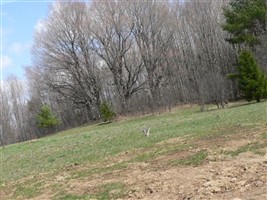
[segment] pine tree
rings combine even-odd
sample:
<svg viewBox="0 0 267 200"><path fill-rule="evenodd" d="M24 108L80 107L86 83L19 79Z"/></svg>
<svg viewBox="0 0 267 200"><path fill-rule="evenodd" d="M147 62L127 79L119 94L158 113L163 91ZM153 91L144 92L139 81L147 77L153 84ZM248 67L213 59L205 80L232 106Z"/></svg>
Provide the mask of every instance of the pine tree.
<svg viewBox="0 0 267 200"><path fill-rule="evenodd" d="M267 99L267 77L265 74L264 78L263 89L263 98Z"/></svg>
<svg viewBox="0 0 267 200"><path fill-rule="evenodd" d="M114 117L115 116L115 112L113 112L111 107L107 102L103 102L100 106L100 112L102 120L105 122L111 121Z"/></svg>
<svg viewBox="0 0 267 200"><path fill-rule="evenodd" d="M264 97L267 89L267 86L266 81L267 81L266 77L262 71L260 69L251 51L247 50L242 50L240 53L238 67L238 73L236 77L238 78L239 89L240 89L244 96L247 101L251 101L255 99L259 103L260 99Z"/></svg>
<svg viewBox="0 0 267 200"><path fill-rule="evenodd" d="M48 105L44 105L41 109L40 113L37 116L37 123L39 128L52 128L59 124L60 122L58 118L54 115L51 109Z"/></svg>
<svg viewBox="0 0 267 200"><path fill-rule="evenodd" d="M223 29L229 33L230 33L231 37L225 40L233 44L245 44L251 46L259 43L258 37L262 32L266 33L266 17L267 11L266 4L266 0L233 0L229 3L229 7L224 8L224 15L227 22L223 25Z"/></svg>

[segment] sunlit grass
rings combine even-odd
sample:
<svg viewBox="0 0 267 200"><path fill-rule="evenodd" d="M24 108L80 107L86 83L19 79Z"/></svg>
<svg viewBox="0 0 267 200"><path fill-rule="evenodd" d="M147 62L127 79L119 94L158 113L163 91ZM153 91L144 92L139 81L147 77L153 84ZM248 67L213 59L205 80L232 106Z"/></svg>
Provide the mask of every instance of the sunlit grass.
<svg viewBox="0 0 267 200"><path fill-rule="evenodd" d="M262 143L256 142L244 145L240 147L236 150L232 151L225 151L222 153L233 156L237 156L242 153L250 151L251 152L262 155L265 155L266 152L263 150L266 146L267 148L267 142L265 138L265 142Z"/></svg>
<svg viewBox="0 0 267 200"><path fill-rule="evenodd" d="M203 163L206 159L208 155L207 151L203 150L200 151L192 155L188 156L185 158L180 159L172 161L171 164L176 165L188 165L197 166Z"/></svg>

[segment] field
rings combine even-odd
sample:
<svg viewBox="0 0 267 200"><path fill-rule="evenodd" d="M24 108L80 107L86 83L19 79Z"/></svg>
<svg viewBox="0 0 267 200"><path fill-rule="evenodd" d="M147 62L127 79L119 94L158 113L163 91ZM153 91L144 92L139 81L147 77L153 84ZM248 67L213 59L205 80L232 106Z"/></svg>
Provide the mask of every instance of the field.
<svg viewBox="0 0 267 200"><path fill-rule="evenodd" d="M39 139L6 146L0 149L1 178L0 183L0 199L60 199L64 200L85 199L219 199L267 199L267 109L267 101L247 104L244 102L230 103L229 108L223 109L216 109L212 105L207 112L200 112L198 106L183 106L175 108L172 112L168 112L154 116L150 115L136 118L123 119L117 122L106 124L97 124L73 129ZM141 132L144 127L151 127L150 137L145 137Z"/></svg>

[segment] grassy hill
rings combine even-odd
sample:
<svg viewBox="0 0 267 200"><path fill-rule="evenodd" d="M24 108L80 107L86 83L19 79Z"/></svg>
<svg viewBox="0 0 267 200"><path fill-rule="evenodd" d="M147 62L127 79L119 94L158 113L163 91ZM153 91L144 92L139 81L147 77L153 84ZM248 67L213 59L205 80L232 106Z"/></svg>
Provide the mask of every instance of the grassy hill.
<svg viewBox="0 0 267 200"><path fill-rule="evenodd" d="M167 112L156 116L147 116L115 122L110 124L85 126L61 132L57 134L36 140L10 145L0 149L1 176L0 189L0 196L6 199L114 199L126 197L132 189L130 185L120 181L104 182L116 172L126 172L133 164L140 163L151 164L150 170L154 169L152 164L158 159L164 160L164 167L170 166L178 168L182 166L197 166L207 162L210 152L206 149L212 146L223 144L228 138L236 140L243 135L248 137L251 133L259 139L232 150L223 150L222 155L235 156L243 152L250 151L264 156L264 149L267 145L267 134L266 130L267 124L267 102L244 104L239 102L226 109L212 109L206 112L199 112L198 106L186 106L177 108L171 113ZM72 190L71 183L82 182L84 187L88 181L96 183L89 189ZM141 131L145 127L151 127L150 137L144 137ZM180 157L176 154L180 152L193 152L195 153L184 154ZM207 141L206 146L200 145L199 141ZM103 180L98 182L95 180Z"/></svg>

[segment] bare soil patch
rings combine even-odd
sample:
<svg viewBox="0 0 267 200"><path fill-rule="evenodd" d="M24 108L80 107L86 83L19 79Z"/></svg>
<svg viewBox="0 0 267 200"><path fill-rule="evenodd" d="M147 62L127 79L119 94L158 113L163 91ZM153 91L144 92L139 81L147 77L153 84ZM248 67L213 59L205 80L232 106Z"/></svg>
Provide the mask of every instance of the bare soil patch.
<svg viewBox="0 0 267 200"><path fill-rule="evenodd" d="M130 193L125 199L207 199L233 199L233 197L244 199L266 199L267 195L266 190L267 186L266 179L266 157L264 157L250 153L245 153L233 159L225 161L213 162L209 162L201 166L195 167L186 167L182 168L174 167L165 170L151 171L140 168L133 170L127 174L125 181L128 184L133 188Z"/></svg>

